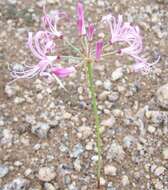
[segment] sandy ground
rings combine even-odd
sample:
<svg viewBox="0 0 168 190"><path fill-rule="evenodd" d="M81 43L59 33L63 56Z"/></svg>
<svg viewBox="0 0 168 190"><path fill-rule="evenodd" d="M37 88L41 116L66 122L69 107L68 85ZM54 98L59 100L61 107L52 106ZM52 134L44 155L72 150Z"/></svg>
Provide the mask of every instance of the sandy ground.
<svg viewBox="0 0 168 190"><path fill-rule="evenodd" d="M31 63L35 64L37 60L32 55L26 46L27 32L32 31L37 31L40 24L40 18L42 14L41 1L25 0L0 0L0 143L0 190L6 184L10 183L19 176L28 180L29 186L21 189L38 190L66 190L96 190L95 163L95 138L94 121L91 115L90 99L87 92L84 68L81 67L75 75L64 80L68 93L59 88L57 83L48 84L43 79L22 80L16 82L9 86L6 85L11 79L8 65ZM160 55L161 59L150 75L143 76L139 73L125 73L118 81L112 81L111 75L117 68L122 67L130 62L129 58L115 56L95 65L95 82L101 121L107 121L110 117L112 123L107 126L102 126L103 161L101 182L102 189L113 190L168 190L168 155L166 158L166 149L168 152L168 118L168 109L158 103L158 97L157 90L168 83L168 1L126 0L120 1L114 0L96 1L86 0L85 4L87 19L100 20L102 15L111 11L114 15L123 14L124 19L140 26L144 41L144 53L153 61ZM57 9L65 10L75 18L75 1L68 0L48 2L48 10ZM39 170L44 167L54 168L55 177L47 183L39 178ZM42 123L50 127L46 138L40 138L38 133L33 134L32 128ZM77 34L73 24L67 24L65 33L73 40ZM152 118L164 112L166 116L162 121ZM110 166L114 167L110 174L106 174L105 169ZM1 177L3 171L4 165L8 170L5 176ZM155 116L147 117L151 114L150 110L154 112ZM9 190L22 190L17 187ZM74 43L78 45L78 40Z"/></svg>

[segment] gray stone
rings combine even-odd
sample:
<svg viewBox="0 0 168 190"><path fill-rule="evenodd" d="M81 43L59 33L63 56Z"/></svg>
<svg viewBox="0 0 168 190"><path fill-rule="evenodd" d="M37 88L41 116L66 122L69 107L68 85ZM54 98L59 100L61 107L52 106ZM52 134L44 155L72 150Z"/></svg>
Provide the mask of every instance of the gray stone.
<svg viewBox="0 0 168 190"><path fill-rule="evenodd" d="M111 165L107 165L104 167L104 171L105 175L114 176L116 176L117 172L117 168L115 166Z"/></svg>
<svg viewBox="0 0 168 190"><path fill-rule="evenodd" d="M103 92L99 94L98 99L103 101L107 99L107 98L110 93L109 91L103 91Z"/></svg>
<svg viewBox="0 0 168 190"><path fill-rule="evenodd" d="M158 3L168 3L168 0L157 0Z"/></svg>
<svg viewBox="0 0 168 190"><path fill-rule="evenodd" d="M122 175L122 179L121 182L122 180L122 185L125 186L129 185L129 181L128 176L124 175L123 177Z"/></svg>
<svg viewBox="0 0 168 190"><path fill-rule="evenodd" d="M122 161L124 159L125 155L125 153L121 145L115 142L113 142L109 148L107 154L107 159L112 160L113 159L117 161Z"/></svg>
<svg viewBox="0 0 168 190"><path fill-rule="evenodd" d="M136 140L133 136L129 135L128 135L126 136L125 136L123 140L124 148L130 149L133 148L134 144L135 146Z"/></svg>
<svg viewBox="0 0 168 190"><path fill-rule="evenodd" d="M150 125L148 127L148 132L152 134L153 133L157 130L156 129L154 126Z"/></svg>
<svg viewBox="0 0 168 190"><path fill-rule="evenodd" d="M116 121L114 116L112 114L111 117L107 119L102 121L101 124L101 126L112 127L113 127Z"/></svg>
<svg viewBox="0 0 168 190"><path fill-rule="evenodd" d="M48 182L54 179L56 176L55 168L53 167L43 167L39 169L39 171L38 176L39 180L43 181Z"/></svg>
<svg viewBox="0 0 168 190"><path fill-rule="evenodd" d="M24 103L25 102L25 98L21 97L16 97L15 96L14 103L18 105Z"/></svg>
<svg viewBox="0 0 168 190"><path fill-rule="evenodd" d="M17 178L13 180L13 181L8 184L5 185L2 190L28 190L30 183L29 181L25 179L20 177L21 178Z"/></svg>
<svg viewBox="0 0 168 190"><path fill-rule="evenodd" d="M112 102L116 102L119 98L119 92L113 92L108 96L108 100Z"/></svg>
<svg viewBox="0 0 168 190"><path fill-rule="evenodd" d="M31 127L33 128L31 130L33 134L35 134L40 138L47 138L49 129L50 129L50 127L47 123L43 123L39 122L35 125Z"/></svg>
<svg viewBox="0 0 168 190"><path fill-rule="evenodd" d="M162 152L163 154L164 159L167 160L168 160L168 147L164 148Z"/></svg>
<svg viewBox="0 0 168 190"><path fill-rule="evenodd" d="M157 167L154 173L156 176L159 176L162 175L165 171L167 169L162 166L158 167Z"/></svg>
<svg viewBox="0 0 168 190"><path fill-rule="evenodd" d="M146 111L145 116L148 118L146 119L150 119L152 123L157 124L168 124L168 112L164 111Z"/></svg>
<svg viewBox="0 0 168 190"><path fill-rule="evenodd" d="M76 144L78 145L75 145L71 154L71 157L76 158L78 158L84 151L84 149L82 145L80 144Z"/></svg>
<svg viewBox="0 0 168 190"><path fill-rule="evenodd" d="M56 188L50 183L45 183L44 186L44 190L56 190Z"/></svg>
<svg viewBox="0 0 168 190"><path fill-rule="evenodd" d="M14 89L13 85L6 85L5 88L5 92L10 99L12 97L15 96L16 92L15 87Z"/></svg>
<svg viewBox="0 0 168 190"><path fill-rule="evenodd" d="M7 175L9 171L8 167L4 165L0 165L0 178L1 178Z"/></svg>
<svg viewBox="0 0 168 190"><path fill-rule="evenodd" d="M79 130L78 137L84 139L88 138L91 134L92 136L92 127L86 126L82 126L77 130Z"/></svg>
<svg viewBox="0 0 168 190"><path fill-rule="evenodd" d="M15 5L17 1L18 0L7 0L8 2L9 3L13 5Z"/></svg>
<svg viewBox="0 0 168 190"><path fill-rule="evenodd" d="M73 183L68 186L68 190L80 190L76 187L75 183Z"/></svg>
<svg viewBox="0 0 168 190"><path fill-rule="evenodd" d="M113 81L116 81L122 78L123 76L123 69L122 68L118 68L112 73L112 77L111 75Z"/></svg>
<svg viewBox="0 0 168 190"><path fill-rule="evenodd" d="M3 144L11 144L13 139L13 136L10 130L8 129L6 129L0 128L0 142Z"/></svg>
<svg viewBox="0 0 168 190"><path fill-rule="evenodd" d="M166 84L162 86L157 90L156 96L158 105L162 107L163 108L168 109L168 84Z"/></svg>
<svg viewBox="0 0 168 190"><path fill-rule="evenodd" d="M78 159L77 158L74 162L74 167L76 171L80 172L81 168L80 160Z"/></svg>
<svg viewBox="0 0 168 190"><path fill-rule="evenodd" d="M103 85L105 90L106 90L110 91L112 88L112 84L110 80L106 80L106 82L105 80Z"/></svg>
<svg viewBox="0 0 168 190"><path fill-rule="evenodd" d="M107 188L107 190L116 190L116 188L114 187L112 182L109 182Z"/></svg>

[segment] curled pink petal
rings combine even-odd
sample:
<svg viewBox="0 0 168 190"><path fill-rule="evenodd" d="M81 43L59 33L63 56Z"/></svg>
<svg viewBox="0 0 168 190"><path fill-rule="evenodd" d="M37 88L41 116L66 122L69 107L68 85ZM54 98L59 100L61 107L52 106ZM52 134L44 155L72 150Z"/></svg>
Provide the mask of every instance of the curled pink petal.
<svg viewBox="0 0 168 190"><path fill-rule="evenodd" d="M43 59L43 55L42 55L38 52L37 51L33 46L33 35L30 31L28 34L28 45L34 56L40 59Z"/></svg>
<svg viewBox="0 0 168 190"><path fill-rule="evenodd" d="M33 38L33 34L31 33L28 34L28 43L27 43L31 51L35 57L39 59L38 64L30 66L31 65L27 66L27 64L22 70L18 70L14 68L11 72L11 75L14 79L15 80L23 78L27 79L32 78L38 75L41 75L41 73L45 73L43 72L50 74L52 66L52 63L57 60L58 56L50 56L46 54L49 52L49 48L51 51L53 44L53 42L49 35L45 32L44 31L40 31L36 33L34 37Z"/></svg>
<svg viewBox="0 0 168 190"><path fill-rule="evenodd" d="M96 61L99 61L101 57L104 43L102 39L98 41L97 40L96 47Z"/></svg>
<svg viewBox="0 0 168 190"><path fill-rule="evenodd" d="M58 11L51 12L53 13L50 15L46 13L46 10L44 5L43 10L44 16L42 18L42 27L53 35L59 38L63 37L62 36L62 32L58 31L58 27L57 26L60 19L64 16L65 16L65 13L62 13Z"/></svg>
<svg viewBox="0 0 168 190"><path fill-rule="evenodd" d="M132 68L134 72L142 72L144 74L149 74L147 73L151 72L152 69L154 65L155 65L159 62L160 58L160 56L159 56L156 61L155 61L152 63L148 63L146 59L141 59L141 61L137 62L136 63L132 65Z"/></svg>
<svg viewBox="0 0 168 190"><path fill-rule="evenodd" d="M110 30L111 37L110 41L112 45L113 43L118 42L122 42L128 45L127 46L127 47L119 49L118 53L121 55L125 54L130 56L134 59L136 63L141 63L137 65L135 65L135 69L140 67L144 67L146 65L146 61L142 58L140 54L141 54L143 49L143 45L142 38L140 34L140 30L138 26L131 26L131 24L123 21L123 17L124 16L120 15L117 17L115 17L110 14L102 18L103 23L104 22L109 26Z"/></svg>
<svg viewBox="0 0 168 190"><path fill-rule="evenodd" d="M120 15L117 17L115 17L110 14L108 15L103 17L102 20L105 23L109 26L111 35L111 40L110 38L111 43L118 42L123 42L121 41L128 43L128 42L137 41L141 43L142 41L140 34L140 31L138 27L136 26L131 26L130 23L126 22L123 21L123 17L124 16Z"/></svg>
<svg viewBox="0 0 168 190"><path fill-rule="evenodd" d="M78 2L77 5L76 9L77 17L77 25L78 31L80 35L85 35L86 33L85 23L84 14L84 8L82 3L80 2Z"/></svg>
<svg viewBox="0 0 168 190"><path fill-rule="evenodd" d="M55 75L61 78L64 78L68 76L74 72L75 72L75 68L73 67L68 67L66 68L53 68L52 71Z"/></svg>

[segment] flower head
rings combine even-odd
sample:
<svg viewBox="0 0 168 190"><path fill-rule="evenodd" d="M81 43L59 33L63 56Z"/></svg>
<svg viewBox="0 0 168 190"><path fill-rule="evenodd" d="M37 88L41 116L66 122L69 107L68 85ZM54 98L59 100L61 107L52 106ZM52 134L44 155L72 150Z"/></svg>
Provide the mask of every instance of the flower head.
<svg viewBox="0 0 168 190"><path fill-rule="evenodd" d="M135 72L139 71L146 72L147 72L152 69L151 68L153 64L149 64L147 60L148 59L143 58L142 54L143 46L142 38L140 32L140 30L138 26L131 26L131 24L123 21L123 17L124 16L120 15L117 17L115 17L110 14L104 17L103 17L102 21L108 24L110 28L111 39L110 40L111 44L113 44L116 42L122 42L128 45L127 46L127 47L119 49L118 53L121 55L128 55L132 57L135 61L135 64L133 65L133 69Z"/></svg>
<svg viewBox="0 0 168 190"><path fill-rule="evenodd" d="M13 70L11 74L13 78L17 79L24 78L32 78L38 75L38 74L42 76L45 75L50 76L49 67L52 67L52 63L57 60L58 56L51 56L46 54L49 53L53 50L53 49L55 46L53 41L52 41L47 33L42 31L40 31L36 33L36 34L33 39L33 34L31 33L28 34L28 41L27 43L32 53L35 57L39 59L39 60L38 64L30 66L31 65L25 65L25 68L26 69L17 71L18 70Z"/></svg>
<svg viewBox="0 0 168 190"><path fill-rule="evenodd" d="M111 37L110 41L112 45L114 43L117 42L125 41L126 42L134 40L140 37L139 33L139 29L138 27L134 27L130 25L131 24L127 22L123 22L123 17L122 15L118 15L118 17L111 16L113 15L111 14L108 15L103 17L102 20L104 23L108 24L108 25L110 29Z"/></svg>

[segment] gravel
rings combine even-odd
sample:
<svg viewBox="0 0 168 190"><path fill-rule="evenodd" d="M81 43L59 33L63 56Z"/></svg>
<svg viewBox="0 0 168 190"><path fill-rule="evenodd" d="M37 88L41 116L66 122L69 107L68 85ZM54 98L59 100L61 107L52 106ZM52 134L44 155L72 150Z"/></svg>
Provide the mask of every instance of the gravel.
<svg viewBox="0 0 168 190"><path fill-rule="evenodd" d="M3 190L28 190L30 183L29 181L23 178L17 178L15 179L11 182L10 183L5 185L2 189Z"/></svg>
<svg viewBox="0 0 168 190"><path fill-rule="evenodd" d="M70 78L61 79L67 91L60 89L58 83L48 83L40 77L28 80L21 80L8 84L12 80L8 68L13 66L17 69L22 70L24 64L29 65L37 64L38 60L32 56L31 52L25 45L27 37L27 31L36 31L41 27L40 18L42 14L43 0L16 0L0 0L0 7L0 95L0 190L57 190L61 189L74 190L97 190L95 170L98 158L96 146L95 123L91 109L91 105L84 67L80 67L81 63L76 60L69 60L68 65L75 64L77 71L75 75ZM167 142L168 126L168 57L167 53L168 45L168 21L167 0L157 0L152 2L144 0L140 1L130 0L117 1L101 0L96 1L90 0L84 1L86 10L86 17L90 22L94 22L110 11L115 15L122 14L125 21L129 21L139 26L144 42L144 55L150 64L160 56L160 61L152 69L152 73L145 75L138 73L131 73L129 65L134 62L127 56L115 55L94 64L94 76L96 95L101 124L102 146L102 170L100 182L103 189L108 190L136 189L141 190L168 190L167 170L168 150ZM47 0L46 10L50 11L58 8L62 11L66 11L69 17L75 17L75 1L69 0ZM77 34L74 28L75 24L61 19L59 29L64 31L77 46L80 40L76 40ZM106 29L96 34L100 39L105 35ZM63 51L68 54L71 50L68 48ZM67 29L62 28L62 22ZM72 53L77 56L75 52Z"/></svg>

